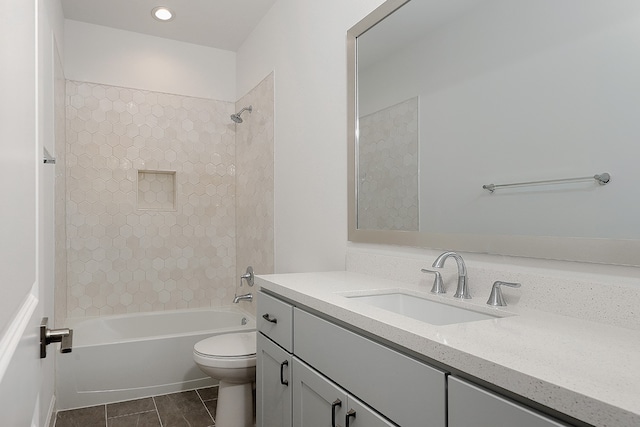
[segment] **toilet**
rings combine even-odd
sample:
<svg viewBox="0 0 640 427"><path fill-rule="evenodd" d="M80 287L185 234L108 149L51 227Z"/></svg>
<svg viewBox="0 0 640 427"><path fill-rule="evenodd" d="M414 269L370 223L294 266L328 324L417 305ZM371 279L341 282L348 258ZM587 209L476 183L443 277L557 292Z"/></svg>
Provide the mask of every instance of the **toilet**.
<svg viewBox="0 0 640 427"><path fill-rule="evenodd" d="M201 370L213 378L219 380L219 388L215 421L217 427L253 427L253 407L252 384L255 380L256 368L256 331L252 332L223 334L204 339L195 344L193 353L194 361Z"/></svg>

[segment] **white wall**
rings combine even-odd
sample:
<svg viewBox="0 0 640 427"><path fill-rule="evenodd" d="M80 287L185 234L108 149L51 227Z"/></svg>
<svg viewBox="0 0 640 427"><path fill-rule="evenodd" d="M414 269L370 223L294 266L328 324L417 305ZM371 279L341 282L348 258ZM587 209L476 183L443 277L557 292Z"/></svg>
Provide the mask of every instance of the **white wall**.
<svg viewBox="0 0 640 427"><path fill-rule="evenodd" d="M275 77L275 268L276 272L335 270L344 268L347 236L346 135L346 31L380 4L383 0L365 0L351 1L279 0L237 52L237 93L242 96L273 70Z"/></svg>
<svg viewBox="0 0 640 427"><path fill-rule="evenodd" d="M70 20L65 20L65 74L67 79L95 83L233 102L237 99L235 90L236 56L234 52L156 37Z"/></svg>

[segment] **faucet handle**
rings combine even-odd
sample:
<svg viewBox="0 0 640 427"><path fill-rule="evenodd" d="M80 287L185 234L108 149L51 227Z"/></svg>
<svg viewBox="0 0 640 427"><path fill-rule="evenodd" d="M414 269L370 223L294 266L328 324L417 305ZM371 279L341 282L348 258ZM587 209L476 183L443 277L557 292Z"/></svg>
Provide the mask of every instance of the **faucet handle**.
<svg viewBox="0 0 640 427"><path fill-rule="evenodd" d="M247 281L247 283L250 287L254 286L254 271L252 267L253 266L248 266L246 270L246 273L240 276L240 286L242 286L242 281L243 279Z"/></svg>
<svg viewBox="0 0 640 427"><path fill-rule="evenodd" d="M435 275L434 280L433 287L432 285L431 293L438 294L442 294L446 293L446 290L445 290L440 272L423 268L420 272L427 273L431 273Z"/></svg>
<svg viewBox="0 0 640 427"><path fill-rule="evenodd" d="M499 281L495 281L492 287L491 293L487 302L487 305L494 306L507 306L507 305L503 297L502 292L501 286L506 286L514 288L522 287L520 283L507 282Z"/></svg>

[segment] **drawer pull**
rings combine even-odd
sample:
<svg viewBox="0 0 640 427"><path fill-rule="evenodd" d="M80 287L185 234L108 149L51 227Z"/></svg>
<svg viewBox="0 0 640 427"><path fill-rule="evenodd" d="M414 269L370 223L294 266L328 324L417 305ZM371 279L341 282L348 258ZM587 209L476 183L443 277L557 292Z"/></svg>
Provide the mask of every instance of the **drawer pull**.
<svg viewBox="0 0 640 427"><path fill-rule="evenodd" d="M275 318L271 318L269 314L267 313L262 316L266 321L267 321L271 323L277 324L277 319Z"/></svg>
<svg viewBox="0 0 640 427"><path fill-rule="evenodd" d="M346 427L349 427L350 423L350 419L351 417L355 418L356 416L356 411L355 411L352 409L350 409L347 413L345 419L345 423Z"/></svg>
<svg viewBox="0 0 640 427"><path fill-rule="evenodd" d="M287 366L288 366L288 361L286 360L282 362L280 366L280 381L282 385L288 386L288 380L285 380L284 377L284 367Z"/></svg>
<svg viewBox="0 0 640 427"><path fill-rule="evenodd" d="M336 415L336 407L341 407L341 403L343 403L338 399L335 400L335 401L331 403L332 413L332 422L331 426L334 427L336 427L335 421Z"/></svg>

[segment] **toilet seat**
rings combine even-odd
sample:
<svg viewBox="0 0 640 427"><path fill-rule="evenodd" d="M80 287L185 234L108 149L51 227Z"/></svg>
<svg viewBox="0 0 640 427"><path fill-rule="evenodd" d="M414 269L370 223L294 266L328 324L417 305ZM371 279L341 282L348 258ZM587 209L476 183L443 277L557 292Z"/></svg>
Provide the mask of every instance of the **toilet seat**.
<svg viewBox="0 0 640 427"><path fill-rule="evenodd" d="M194 349L194 360L202 366L232 368L239 368L252 367L256 365L256 331L244 333L233 333L214 336L203 340L195 344Z"/></svg>

